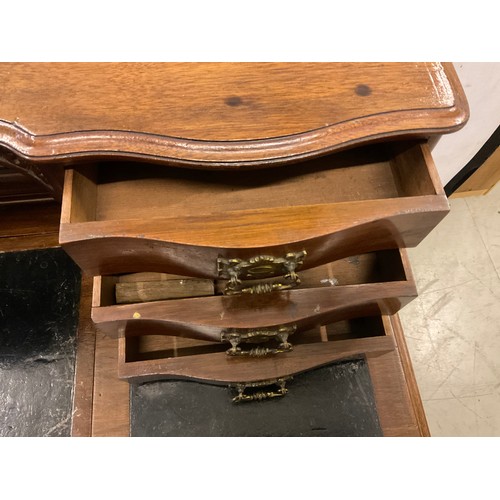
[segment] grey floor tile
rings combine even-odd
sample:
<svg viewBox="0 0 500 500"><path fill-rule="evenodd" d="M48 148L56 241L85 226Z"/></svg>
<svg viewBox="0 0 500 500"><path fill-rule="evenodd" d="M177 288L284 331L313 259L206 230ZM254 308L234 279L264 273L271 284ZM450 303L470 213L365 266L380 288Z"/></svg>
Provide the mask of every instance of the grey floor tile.
<svg viewBox="0 0 500 500"><path fill-rule="evenodd" d="M500 426L500 390L496 387L473 396L459 396L454 391L450 391L450 396L426 401L425 408L431 433L433 436L498 437Z"/></svg>
<svg viewBox="0 0 500 500"><path fill-rule="evenodd" d="M440 290L471 282L476 279L487 281L496 275L495 268L465 199L450 200L451 211L445 218L423 241L417 248L408 249L418 289L419 294Z"/></svg>
<svg viewBox="0 0 500 500"><path fill-rule="evenodd" d="M500 274L500 182L485 196L465 198L465 200L491 259L496 269L498 277Z"/></svg>
<svg viewBox="0 0 500 500"><path fill-rule="evenodd" d="M500 436L500 363L500 285L495 250L499 236L500 228L493 223L499 190L495 189L490 195L467 200L463 198L451 200L451 212L418 248L410 250L410 256L420 296L402 310L401 317L412 361L432 435L441 436Z"/></svg>

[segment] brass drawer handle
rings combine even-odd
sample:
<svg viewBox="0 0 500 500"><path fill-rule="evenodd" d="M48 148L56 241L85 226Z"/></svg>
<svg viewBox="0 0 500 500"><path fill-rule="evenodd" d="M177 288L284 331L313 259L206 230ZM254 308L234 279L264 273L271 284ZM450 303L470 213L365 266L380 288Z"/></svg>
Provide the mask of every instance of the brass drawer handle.
<svg viewBox="0 0 500 500"><path fill-rule="evenodd" d="M296 287L300 284L300 279L296 271L302 264L307 254L306 250L301 252L289 253L284 257L279 258L271 256L257 256L248 260L217 258L217 269L220 278L230 279L224 291L224 295L232 295L246 293L255 294L266 293L278 290L284 290ZM283 276L284 282L278 283L261 283L247 286L241 281L250 280L271 278L277 276Z"/></svg>
<svg viewBox="0 0 500 500"><path fill-rule="evenodd" d="M285 386L287 381L293 377L282 377L284 378L248 383L243 383L232 385L237 388L238 394L231 400L235 403L255 401L260 401L285 396L289 390ZM271 386L274 385L278 386L278 390L263 390L250 393L245 393L246 388L254 388Z"/></svg>
<svg viewBox="0 0 500 500"><path fill-rule="evenodd" d="M231 285L229 283L224 291L224 295L254 294L259 294L268 293L274 291L278 291L290 289L294 288L300 284L300 280L297 278L296 280L289 283L261 283L248 286L237 289L231 288Z"/></svg>
<svg viewBox="0 0 500 500"><path fill-rule="evenodd" d="M227 355L236 356L262 357L291 351L294 347L288 341L288 337L296 331L296 325L290 325L288 326L282 326L276 329L232 330L226 330L221 333L221 341L231 343L231 348L226 353ZM280 342L276 348L272 348L265 346L258 346L245 351L239 347L239 343L263 343L268 342L272 339Z"/></svg>
<svg viewBox="0 0 500 500"><path fill-rule="evenodd" d="M260 357L265 357L270 355L274 355L282 353L291 351L293 348L291 344L288 344L288 347L284 348L279 347L277 348L272 348L259 346L246 350L244 350L238 347L234 347L225 352L229 355L234 356Z"/></svg>

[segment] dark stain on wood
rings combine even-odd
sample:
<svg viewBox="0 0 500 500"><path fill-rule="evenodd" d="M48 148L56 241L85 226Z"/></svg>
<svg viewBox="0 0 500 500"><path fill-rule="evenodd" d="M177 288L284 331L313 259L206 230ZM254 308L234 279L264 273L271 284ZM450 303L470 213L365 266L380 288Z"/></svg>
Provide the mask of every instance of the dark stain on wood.
<svg viewBox="0 0 500 500"><path fill-rule="evenodd" d="M243 104L243 100L238 96L230 96L232 97L228 97L225 101L225 104L229 106L234 107L239 106Z"/></svg>
<svg viewBox="0 0 500 500"><path fill-rule="evenodd" d="M369 86L364 84L361 84L356 87L355 92L357 95L365 97L371 95L372 91L372 90Z"/></svg>

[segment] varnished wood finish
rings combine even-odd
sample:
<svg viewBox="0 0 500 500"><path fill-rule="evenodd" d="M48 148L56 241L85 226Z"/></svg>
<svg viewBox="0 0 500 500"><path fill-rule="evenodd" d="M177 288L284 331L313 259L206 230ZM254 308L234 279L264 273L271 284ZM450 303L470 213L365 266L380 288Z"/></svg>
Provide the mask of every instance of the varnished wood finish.
<svg viewBox="0 0 500 500"><path fill-rule="evenodd" d="M418 425L405 383L405 379L402 372L398 349L366 356L372 381L379 420L384 436L418 436L422 435ZM110 403L105 410L100 404L94 411L101 412L99 419L100 425L95 428L98 436L129 435L129 391L121 390L113 391L113 387L106 388L105 385L114 383L110 377L101 378L101 386L110 399ZM118 340L114 339L114 351L118 353ZM124 359L123 344L122 343L120 359ZM97 350L102 347L98 343ZM397 343L397 336L393 339ZM129 386L126 382L121 383ZM386 385L380 387L381 383Z"/></svg>
<svg viewBox="0 0 500 500"><path fill-rule="evenodd" d="M0 241L0 252L31 250L42 248L53 248L59 246L57 232L52 233L36 234L22 237L2 238Z"/></svg>
<svg viewBox="0 0 500 500"><path fill-rule="evenodd" d="M415 295L415 286L405 251L401 252L403 273L394 271L391 258L381 259L378 274L391 277L382 282L364 268L349 282L248 298L215 297L115 306L114 287L121 279L117 274L148 271L217 279L216 257L250 258L263 253L281 257L287 252L307 250L304 272L337 259L370 251L417 245L450 209L426 143L437 135L460 129L468 118L467 102L451 65L433 63L217 64L0 64L0 164L11 186L0 193L0 202L21 201L15 191L60 199L65 172L60 241L81 267L96 276L92 300L94 319L101 322L95 336L89 317L89 278L84 276L77 353L73 435L124 436L129 434L129 386L122 378L140 381L161 378L188 378L219 383L263 380L298 373L341 359L365 356L372 378L379 417L385 435L428 435L427 424L397 317L390 316ZM256 328L296 322L299 328L291 339L295 350L265 359L227 357L220 339L221 328ZM43 209L32 220L16 211L8 215L6 229L0 228L0 251L23 243L48 245L57 229L46 232ZM357 316L380 316L360 330L350 329ZM330 321L350 320L333 332ZM17 177L19 172L33 179L37 185Z"/></svg>
<svg viewBox="0 0 500 500"><path fill-rule="evenodd" d="M422 437L430 435L418 388L416 384L398 314L382 316L385 334L393 338L396 347L394 351L383 353L367 353L366 357L374 390L379 420L385 436L418 436Z"/></svg>
<svg viewBox="0 0 500 500"><path fill-rule="evenodd" d="M240 382L252 382L289 376L339 360L354 357L360 357L368 353L379 353L388 352L394 349L393 339L389 337L374 337L365 339L343 340L332 342L306 344L295 346L292 352L255 360L251 358L234 358L227 356L224 352L203 354L203 356L192 356L188 359L178 357L163 360L159 359L130 363L126 363L120 359L118 367L120 377L131 382L142 382L150 380L169 379L190 379L224 384Z"/></svg>
<svg viewBox="0 0 500 500"><path fill-rule="evenodd" d="M132 361L189 356L191 355L226 351L229 347L229 343L213 342L167 335L145 335L126 338L126 361ZM317 326L309 330L301 331L296 331L290 339L295 345L363 338L385 335L386 329L380 315L380 309L375 307L365 315L357 317L353 314L349 314L330 324Z"/></svg>
<svg viewBox="0 0 500 500"><path fill-rule="evenodd" d="M58 237L60 212L60 206L53 202L39 202L41 203L18 204L0 206L0 252L29 250L31 249L56 247L60 246Z"/></svg>
<svg viewBox="0 0 500 500"><path fill-rule="evenodd" d="M296 289L259 295L217 296L116 305L113 288L119 277L95 277L94 306L92 310L92 319L109 334L130 336L141 335L145 333L175 335L214 341L220 341L221 330L229 328L263 328L292 323L302 330L348 317L364 315L375 308L386 314L393 314L418 295L405 250L388 251L358 256L331 264L322 268L305 271L305 283Z"/></svg>
<svg viewBox="0 0 500 500"><path fill-rule="evenodd" d="M219 256L247 259L259 254L283 256L288 252L307 250L303 269L317 266L343 257L386 248L411 247L417 245L450 210L426 144L409 144L394 147L370 149L371 164L365 151L312 161L316 166L309 170L302 165L292 177L275 172L264 175L253 173L253 188L248 187L249 178L245 172L242 180L236 172L229 181L219 177L198 179L195 174L186 176L158 171L143 178L137 168L131 179L121 178L97 184L96 206L94 214L92 188L80 189L90 182L87 172L68 171L64 196L60 240L64 248L83 269L94 275L154 271L209 278L218 278L216 261ZM413 167L418 173L419 183L415 185L403 175L394 175L394 171ZM382 155L385 159L373 163L373 157Z"/></svg>
<svg viewBox="0 0 500 500"><path fill-rule="evenodd" d="M247 382L255 381L257 371L263 377L277 377L296 373L340 359L364 357L367 361L373 386L379 420L385 436L428 436L429 432L419 393L415 383L398 316L382 315L381 320L382 329L378 330L376 324L365 323L362 327L362 338L353 338L355 332L350 325L342 326L323 343L314 330L306 333L299 341L307 343L296 346L294 351L297 357L292 357L290 352L285 355L286 359L278 356L272 361L259 359L255 361L228 358L223 352L214 352L214 345L192 340L150 336L132 339L119 338L119 375L130 382L143 382L149 380L196 378L214 383L229 383L241 377ZM339 335L343 330L347 334ZM370 333L376 336L367 337Z"/></svg>
<svg viewBox="0 0 500 500"><path fill-rule="evenodd" d="M399 353L399 335L393 335L392 340L397 349L385 352L378 351L371 354L365 355L368 363L373 386L377 410L382 430L385 436L415 436L426 435L419 426L414 412L415 405L411 404L410 392L406 387L406 379L403 374ZM118 374L118 359L121 367L125 358L125 339L115 339L107 338L98 330L97 335L99 340L96 344L96 379L95 383L101 395L98 399L94 399L92 436L128 436L130 431L129 402L129 391L127 382L117 380ZM136 369L127 368L123 373L131 377L133 372L137 373ZM384 328L393 323L382 316ZM366 335L369 330L363 329ZM376 336L377 341L381 338Z"/></svg>
<svg viewBox="0 0 500 500"><path fill-rule="evenodd" d="M406 249L399 249L375 252L353 256L320 266L299 272L300 282L297 287L301 289L308 288L329 287L339 285L369 283L391 281L414 281ZM174 279L178 280L189 279L184 276L163 273L146 272L118 275L116 285L134 283L160 282ZM225 279L215 280L215 295L223 295L229 280ZM245 280L246 286L261 283L273 283L282 281L284 277L278 277L258 280ZM108 300L100 305L114 305L116 301ZM135 302L145 302L145 300L138 300ZM112 277L108 276L104 280L108 280ZM95 306L100 306L98 300ZM101 279L101 284L95 286L103 286Z"/></svg>
<svg viewBox="0 0 500 500"><path fill-rule="evenodd" d="M407 198L399 200L359 202L340 205L323 205L244 212L229 212L218 216L120 221L111 223L77 224L61 225L60 243L81 268L94 275L149 271L158 271L212 279L218 277L216 262L218 257L247 259L264 254L280 257L289 252L308 252L303 268L313 267L351 255L387 248L414 247L445 217L449 210L448 201L428 196L416 200Z"/></svg>
<svg viewBox="0 0 500 500"><path fill-rule="evenodd" d="M455 191L453 193L449 198L456 198L460 197L486 195L500 180L500 148L497 148L493 154Z"/></svg>
<svg viewBox="0 0 500 500"><path fill-rule="evenodd" d="M66 160L70 157L114 155L161 160L210 168L266 164L331 152L336 149L392 136L410 135L422 137L455 131L466 123L469 110L452 64L426 63L100 63L69 64L57 63L7 63L0 66L0 83L4 96L0 104L0 144L25 157L38 160Z"/></svg>
<svg viewBox="0 0 500 500"><path fill-rule="evenodd" d="M415 416L419 429L419 435L429 437L430 431L424 409L410 357L399 315L390 316L383 318L387 321L390 321L392 333L397 344L400 360L406 382L406 385L413 408L413 412Z"/></svg>
<svg viewBox="0 0 500 500"><path fill-rule="evenodd" d="M83 275L82 282L76 356L72 427L71 436L76 437L82 437L129 436L129 385L119 380L117 375L118 349L116 340L108 337L96 328L90 316L92 288L92 280L89 276Z"/></svg>
<svg viewBox="0 0 500 500"><path fill-rule="evenodd" d="M95 364L92 421L92 436L99 437L121 437L128 436L130 431L129 400L129 384L117 377L118 355L118 347L116 339L107 336L98 329L96 333Z"/></svg>
<svg viewBox="0 0 500 500"><path fill-rule="evenodd" d="M28 176L21 173L16 170L2 166L0 162L0 206L10 204L34 201L52 201L53 198L34 180Z"/></svg>
<svg viewBox="0 0 500 500"><path fill-rule="evenodd" d="M200 353L196 355L195 351L185 359L181 357L161 358L162 351L157 351L158 356L147 359L129 349L128 357L132 358L127 360L127 342L132 342L136 339L119 339L120 350L119 369L120 376L132 382L167 379L189 378L194 374L202 380L209 378L211 383L229 383L240 377L249 382L254 380L257 365L262 376L273 377L296 373L311 367L310 365L320 366L336 360L360 357L366 358L372 381L379 420L384 436L425 436L429 434L417 388L411 386L408 376L408 361L401 352L406 349L399 343L404 340L397 332L398 316L382 316L385 335L368 338L350 339L300 345L295 348L296 358L292 358L288 352L286 360L275 358L274 362L261 360L254 361L252 370L247 370L250 365L249 360L228 360L224 353ZM149 349L156 349L163 344L151 338L137 339L149 345ZM181 342L178 346L178 352L183 350ZM370 328L365 328L365 334L370 333Z"/></svg>
<svg viewBox="0 0 500 500"><path fill-rule="evenodd" d="M380 310L374 308L368 317L355 318L348 314L344 320L294 333L290 340L294 346L293 351L263 358L238 358L226 356L225 351L231 346L227 343L217 343L164 335L147 335L119 339L119 372L124 379L137 382L165 378L191 378L218 383L245 381L265 380L267 376L279 377L301 372L334 360L355 356L362 357L361 348L371 352L383 352L394 348L393 342L386 334L386 326L380 317Z"/></svg>
<svg viewBox="0 0 500 500"><path fill-rule="evenodd" d="M401 363L398 352L395 350L391 352L379 353L367 353L366 358L374 391L380 424L385 436L398 436L403 437L420 436L421 434L406 385Z"/></svg>
<svg viewBox="0 0 500 500"><path fill-rule="evenodd" d="M229 328L251 329L272 327L284 324L296 324L300 329L309 328L315 324L332 321L350 314L362 315L377 305L385 314L393 314L416 296L416 288L405 283L398 282L387 284L374 284L317 289L293 290L283 293L272 293L265 296L248 298L220 297L199 298L121 305L102 308L92 308L92 319L110 334L133 336L149 332L159 334L174 334L187 337L216 341L220 339L221 330Z"/></svg>
<svg viewBox="0 0 500 500"><path fill-rule="evenodd" d="M27 200L47 199L60 201L62 196L64 176L63 165L40 165L20 157L9 151L0 148L0 168L4 168L16 173L24 179L23 183L27 187L29 184L29 191L24 198ZM19 186L10 186L10 191L12 195L19 190ZM0 185L4 182L3 178L0 178ZM1 196L0 202L2 202Z"/></svg>
<svg viewBox="0 0 500 500"><path fill-rule="evenodd" d="M84 275L82 277L79 314L79 321L77 333L77 341L72 418L72 426L71 435L75 437L87 437L92 436L92 415L94 403L94 383L96 335L96 329L94 324L91 320L90 315L92 292L92 277Z"/></svg>

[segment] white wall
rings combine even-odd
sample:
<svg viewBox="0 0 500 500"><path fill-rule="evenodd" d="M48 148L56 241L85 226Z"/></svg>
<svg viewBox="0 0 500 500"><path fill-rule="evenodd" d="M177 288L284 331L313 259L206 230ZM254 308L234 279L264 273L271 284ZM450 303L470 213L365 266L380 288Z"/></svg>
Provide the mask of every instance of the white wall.
<svg viewBox="0 0 500 500"><path fill-rule="evenodd" d="M471 160L500 124L500 63L493 62L485 63L475 62L473 63L453 63L456 69L469 103L470 111L470 119L463 129L458 132L448 135L443 135L433 150L433 156L443 184L445 185Z"/></svg>

